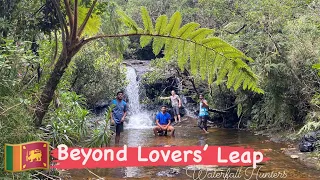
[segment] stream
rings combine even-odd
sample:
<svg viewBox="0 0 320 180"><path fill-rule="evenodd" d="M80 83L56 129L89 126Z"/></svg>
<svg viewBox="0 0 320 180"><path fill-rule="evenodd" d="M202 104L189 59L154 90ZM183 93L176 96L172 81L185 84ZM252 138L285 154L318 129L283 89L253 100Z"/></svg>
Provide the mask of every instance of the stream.
<svg viewBox="0 0 320 180"><path fill-rule="evenodd" d="M286 175L284 179L295 180L309 179L312 180L320 179L320 172L316 170L307 167L300 163L296 159L292 159L284 154L280 149L287 147L280 143L270 142L268 138L263 136L257 135L251 132L232 129L208 128L209 134L204 134L196 125L196 119L186 116L182 118L182 123L175 126L176 132L174 138L169 136L154 137L152 128L154 117L154 113L145 111L140 105L139 100L139 84L135 70L132 68L128 68L127 77L129 81L126 91L129 101L129 107L128 122L126 122L124 130L121 134L120 146L127 145L130 147L144 146L142 147L168 146L203 146L207 144L210 146L247 146L259 150L267 150L265 154L270 160L258 166L256 170L252 171L252 168L240 167L195 166L179 167L128 167L109 169L92 169L89 171L85 169L79 170L69 170L68 172L72 178L76 180L93 179L100 177L106 180L119 179L196 179L200 169L204 172L208 172L207 176L201 175L201 179L224 179L211 176L209 173L218 172L238 172L238 176L233 178L231 177L225 179L281 179L279 178L268 178L268 174L282 173ZM111 146L115 145L113 136Z"/></svg>

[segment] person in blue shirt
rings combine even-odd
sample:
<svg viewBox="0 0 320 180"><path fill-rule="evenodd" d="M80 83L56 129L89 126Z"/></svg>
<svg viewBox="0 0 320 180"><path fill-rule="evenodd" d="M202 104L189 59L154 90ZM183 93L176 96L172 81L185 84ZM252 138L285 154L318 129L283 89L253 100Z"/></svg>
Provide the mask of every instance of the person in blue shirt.
<svg viewBox="0 0 320 180"><path fill-rule="evenodd" d="M207 130L207 122L209 118L208 107L209 109L208 102L204 99L203 94L201 94L199 95L200 103L200 107L198 123L198 127L202 130L207 134L210 133Z"/></svg>
<svg viewBox="0 0 320 180"><path fill-rule="evenodd" d="M153 128L155 136L157 136L159 132L167 132L167 131L171 132L171 136L174 136L175 129L170 125L171 123L171 115L167 112L167 108L164 104L161 108L161 112L159 112L156 116L156 122L157 126Z"/></svg>
<svg viewBox="0 0 320 180"><path fill-rule="evenodd" d="M127 114L127 105L125 101L123 99L123 92L121 91L117 93L116 99L113 100L111 104L115 105L112 111L111 120L116 127L116 133L115 142L118 143L119 143L120 137L120 132L123 132L123 123Z"/></svg>

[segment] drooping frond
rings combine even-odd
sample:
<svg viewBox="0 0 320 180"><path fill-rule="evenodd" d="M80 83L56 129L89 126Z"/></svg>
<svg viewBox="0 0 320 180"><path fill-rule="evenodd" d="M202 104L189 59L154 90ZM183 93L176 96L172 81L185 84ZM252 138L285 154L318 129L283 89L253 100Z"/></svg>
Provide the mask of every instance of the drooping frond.
<svg viewBox="0 0 320 180"><path fill-rule="evenodd" d="M138 33L138 28L139 28L136 22L134 21L121 10L117 10L117 12L122 18L122 20L126 26L133 30L133 32Z"/></svg>
<svg viewBox="0 0 320 180"><path fill-rule="evenodd" d="M142 7L141 12L144 28L139 28L136 22L123 13L120 14L125 24L131 29L132 35L140 35L140 45L144 47L153 41L152 45L154 54L158 55L163 47L166 60L176 59L179 67L182 71L188 64L193 75L200 75L203 80L207 79L209 84L214 83L219 84L226 82L227 87L236 90L241 87L245 90L250 90L259 93L263 93L263 90L258 87L258 78L245 61L253 62L253 60L245 55L244 53L221 39L213 36L214 30L206 28L200 28L200 24L193 22L185 24L181 28L182 18L179 12L174 13L168 23L168 17L164 15L159 16L156 21L154 27L152 21L146 8Z"/></svg>

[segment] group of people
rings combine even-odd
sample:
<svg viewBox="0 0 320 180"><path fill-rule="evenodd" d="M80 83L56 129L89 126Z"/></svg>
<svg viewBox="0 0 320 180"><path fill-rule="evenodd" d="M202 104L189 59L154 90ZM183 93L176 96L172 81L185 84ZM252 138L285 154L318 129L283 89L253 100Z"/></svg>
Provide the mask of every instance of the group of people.
<svg viewBox="0 0 320 180"><path fill-rule="evenodd" d="M116 99L113 100L112 103L114 106L111 116L111 120L115 127L116 134L115 139L116 143L118 143L120 139L120 134L123 130L123 123L127 114L127 103L123 99L124 93L121 91L117 93ZM156 116L156 125L153 129L155 136L158 136L159 134L166 135L169 131L173 137L175 133L175 129L173 126L173 120L171 116L167 111L167 106L163 105L160 112ZM207 130L207 122L209 118L209 111L208 113L209 106L207 102L202 94L199 94L199 101L200 99L199 106L198 127L206 133L210 133ZM173 89L171 92L171 96L167 97L160 97L160 99L170 99L174 116L174 123L181 123L180 109L182 105L182 102L179 96L178 96Z"/></svg>

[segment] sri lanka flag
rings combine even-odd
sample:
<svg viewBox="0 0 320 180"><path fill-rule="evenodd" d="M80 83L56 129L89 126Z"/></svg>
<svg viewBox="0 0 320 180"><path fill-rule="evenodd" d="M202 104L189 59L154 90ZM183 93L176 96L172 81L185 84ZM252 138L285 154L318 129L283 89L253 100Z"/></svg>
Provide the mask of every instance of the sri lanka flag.
<svg viewBox="0 0 320 180"><path fill-rule="evenodd" d="M31 170L38 169L49 169L49 155L50 157L49 150L49 143L44 141L33 141L35 142L30 142L22 144L5 144L4 151L5 149L5 171L10 172L15 172Z"/></svg>

